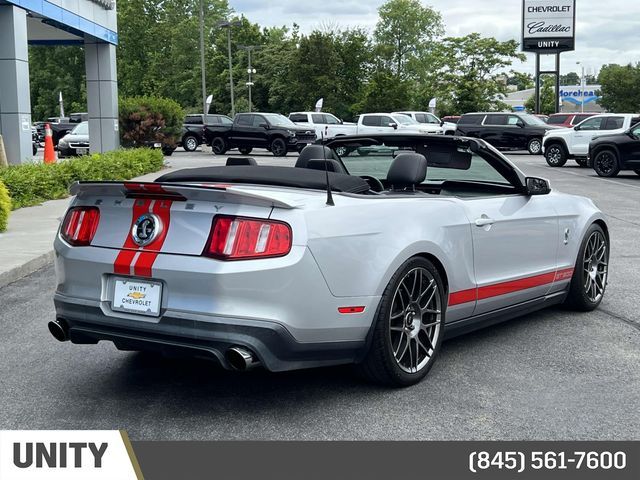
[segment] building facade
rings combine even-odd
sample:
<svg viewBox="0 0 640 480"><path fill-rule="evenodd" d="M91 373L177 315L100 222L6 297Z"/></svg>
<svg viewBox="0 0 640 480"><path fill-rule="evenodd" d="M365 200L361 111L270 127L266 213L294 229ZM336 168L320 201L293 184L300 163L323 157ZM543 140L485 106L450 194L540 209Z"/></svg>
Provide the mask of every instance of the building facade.
<svg viewBox="0 0 640 480"><path fill-rule="evenodd" d="M0 0L0 134L3 138L9 162L15 164L32 161L31 132L32 121L29 82L29 67L28 44L53 45L84 45L85 57L90 139L92 152L103 152L119 147L117 74L116 70L117 20L115 0ZM51 91L52 96L57 96L57 92Z"/></svg>

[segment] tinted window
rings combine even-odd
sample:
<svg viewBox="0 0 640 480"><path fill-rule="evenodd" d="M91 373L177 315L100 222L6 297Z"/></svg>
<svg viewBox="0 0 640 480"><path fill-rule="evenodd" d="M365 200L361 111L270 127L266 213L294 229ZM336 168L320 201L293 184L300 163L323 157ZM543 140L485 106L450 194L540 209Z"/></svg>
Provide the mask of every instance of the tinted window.
<svg viewBox="0 0 640 480"><path fill-rule="evenodd" d="M213 116L208 116L207 119L207 123L211 125L218 125L221 123L220 118L221 117Z"/></svg>
<svg viewBox="0 0 640 480"><path fill-rule="evenodd" d="M202 117L199 115L187 115L185 119L185 123L190 124L202 124Z"/></svg>
<svg viewBox="0 0 640 480"><path fill-rule="evenodd" d="M624 122L624 117L607 117L606 120L602 129L605 130L612 130L619 129L623 128Z"/></svg>
<svg viewBox="0 0 640 480"><path fill-rule="evenodd" d="M254 115L253 117L253 121L252 123L254 127L259 127L264 124L269 122L263 117L259 115Z"/></svg>
<svg viewBox="0 0 640 480"><path fill-rule="evenodd" d="M602 123L605 118L606 117L596 117L598 118L594 118L588 119L580 123L580 129L583 130L601 130Z"/></svg>
<svg viewBox="0 0 640 480"><path fill-rule="evenodd" d="M507 115L495 114L490 114L492 115L487 115L487 116L484 122L484 125L506 125L507 123Z"/></svg>
<svg viewBox="0 0 640 480"><path fill-rule="evenodd" d="M307 122L308 120L307 114L290 114L289 117L292 122Z"/></svg>
<svg viewBox="0 0 640 480"><path fill-rule="evenodd" d="M253 121L253 115L238 115L236 121L238 125L247 126L248 126L252 125Z"/></svg>
<svg viewBox="0 0 640 480"><path fill-rule="evenodd" d="M368 115L363 117L362 124L366 126L380 126L381 122L380 121L381 117L379 116Z"/></svg>
<svg viewBox="0 0 640 480"><path fill-rule="evenodd" d="M463 116L459 119L458 124L463 125L463 124L474 125L481 124L484 117L483 115L461 115Z"/></svg>
<svg viewBox="0 0 640 480"><path fill-rule="evenodd" d="M219 116L221 117L217 117L222 124L225 125L232 125L233 123L233 122L229 117L223 116Z"/></svg>
<svg viewBox="0 0 640 480"><path fill-rule="evenodd" d="M557 125L563 124L571 117L568 115L556 115L549 117L549 118L547 122L548 124Z"/></svg>
<svg viewBox="0 0 640 480"><path fill-rule="evenodd" d="M326 120L325 115L321 114L312 114L311 116L314 124L323 124L327 123Z"/></svg>

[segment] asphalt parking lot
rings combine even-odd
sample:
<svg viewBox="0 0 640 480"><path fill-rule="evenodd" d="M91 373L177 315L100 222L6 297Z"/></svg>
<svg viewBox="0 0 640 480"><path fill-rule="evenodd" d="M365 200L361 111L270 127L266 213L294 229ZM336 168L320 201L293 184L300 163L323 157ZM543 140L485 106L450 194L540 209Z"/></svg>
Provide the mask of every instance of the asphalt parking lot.
<svg viewBox="0 0 640 480"><path fill-rule="evenodd" d="M629 171L614 179L603 179L570 161L564 168L551 169L541 156L509 155L529 175L548 177L554 189L590 196L609 218L612 241L609 286L600 310L583 315L558 309L547 310L448 341L426 381L404 390L390 390L363 383L346 367L273 374L258 370L243 374L224 372L206 361L166 359L152 355L119 352L110 344L83 346L55 342L45 326L54 315L52 296L56 284L51 266L0 290L0 429L126 429L133 440L280 439L379 439L490 440L541 439L640 440L640 294L640 177ZM171 165L189 167L222 162L201 152L190 154L178 151L168 159ZM254 154L259 163L291 164L296 156L276 160L267 152Z"/></svg>

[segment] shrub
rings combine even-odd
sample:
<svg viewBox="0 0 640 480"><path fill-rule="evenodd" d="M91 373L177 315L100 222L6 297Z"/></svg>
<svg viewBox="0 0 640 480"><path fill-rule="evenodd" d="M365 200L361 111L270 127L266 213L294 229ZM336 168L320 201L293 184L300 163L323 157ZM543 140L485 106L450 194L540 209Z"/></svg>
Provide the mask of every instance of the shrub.
<svg viewBox="0 0 640 480"><path fill-rule="evenodd" d="M10 194L12 209L35 205L48 200L63 198L67 196L69 187L75 181L112 181L126 180L160 170L163 164L163 156L161 150L141 148L142 149L124 149L101 154L94 154L52 164L27 164L12 166L0 170L0 182L4 182Z"/></svg>
<svg viewBox="0 0 640 480"><path fill-rule="evenodd" d="M119 104L119 124L122 145L126 147L143 146L148 146L152 143L160 143L174 147L181 136L184 119L184 111L178 103L170 99L153 97L133 97L120 99Z"/></svg>
<svg viewBox="0 0 640 480"><path fill-rule="evenodd" d="M0 233L6 230L8 223L8 219L11 209L11 200L7 189L4 184L0 180Z"/></svg>

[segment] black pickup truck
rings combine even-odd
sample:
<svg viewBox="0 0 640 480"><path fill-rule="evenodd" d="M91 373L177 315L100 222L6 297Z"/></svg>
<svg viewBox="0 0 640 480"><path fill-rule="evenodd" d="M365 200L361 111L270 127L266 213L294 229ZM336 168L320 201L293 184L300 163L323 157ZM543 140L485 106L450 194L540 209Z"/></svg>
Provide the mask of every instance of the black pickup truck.
<svg viewBox="0 0 640 480"><path fill-rule="evenodd" d="M221 155L231 149L237 148L243 154L247 155L255 148L266 148L275 156L284 156L291 151L300 151L307 145L315 142L316 138L314 129L299 127L283 115L272 113L257 113L240 113L236 115L231 126L223 125L207 125L204 132L206 143L211 146L214 154Z"/></svg>
<svg viewBox="0 0 640 480"><path fill-rule="evenodd" d="M73 113L68 116L70 117L49 117L46 122L36 122L36 126L39 138L41 138L44 142L45 125L49 122L52 132L52 138L54 147L57 147L59 140L67 134L80 123L83 121L88 121L88 113L83 112L81 113Z"/></svg>

